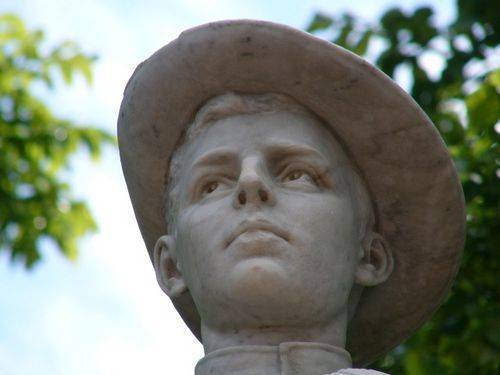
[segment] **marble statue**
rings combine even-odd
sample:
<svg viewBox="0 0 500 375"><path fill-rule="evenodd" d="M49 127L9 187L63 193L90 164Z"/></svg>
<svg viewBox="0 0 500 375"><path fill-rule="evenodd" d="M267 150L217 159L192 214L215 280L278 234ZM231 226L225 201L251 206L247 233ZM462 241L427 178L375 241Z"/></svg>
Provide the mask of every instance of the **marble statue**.
<svg viewBox="0 0 500 375"><path fill-rule="evenodd" d="M160 285L194 334L202 341L206 355L196 364L196 375L280 375L373 374L378 372L351 368L365 366L407 338L431 315L445 296L458 267L464 236L464 199L453 164L435 128L414 101L381 72L342 48L285 26L256 20L214 22L188 31L138 66L126 88L118 122L122 165L135 213Z"/></svg>

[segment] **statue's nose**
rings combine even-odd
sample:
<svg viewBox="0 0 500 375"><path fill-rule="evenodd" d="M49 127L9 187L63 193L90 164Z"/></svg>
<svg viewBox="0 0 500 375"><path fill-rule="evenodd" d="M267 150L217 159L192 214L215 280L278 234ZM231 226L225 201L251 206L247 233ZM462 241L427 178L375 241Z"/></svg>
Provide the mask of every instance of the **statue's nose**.
<svg viewBox="0 0 500 375"><path fill-rule="evenodd" d="M243 160L242 167L234 197L233 204L235 208L240 208L246 205L252 205L256 206L267 205L273 206L276 202L269 178L265 169L262 165L261 160L257 157L250 157Z"/></svg>

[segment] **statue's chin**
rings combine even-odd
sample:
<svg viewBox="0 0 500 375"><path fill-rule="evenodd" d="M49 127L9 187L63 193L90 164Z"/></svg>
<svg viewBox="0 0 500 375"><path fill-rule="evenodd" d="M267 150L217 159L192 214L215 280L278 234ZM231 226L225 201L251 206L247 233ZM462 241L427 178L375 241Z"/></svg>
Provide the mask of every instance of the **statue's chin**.
<svg viewBox="0 0 500 375"><path fill-rule="evenodd" d="M283 267L277 259L269 257L257 257L241 260L231 271L228 281L229 299L249 311L253 310L258 316L267 316L280 315L280 319L284 313L289 313L291 307L299 300L297 292L293 286L293 280L290 275Z"/></svg>

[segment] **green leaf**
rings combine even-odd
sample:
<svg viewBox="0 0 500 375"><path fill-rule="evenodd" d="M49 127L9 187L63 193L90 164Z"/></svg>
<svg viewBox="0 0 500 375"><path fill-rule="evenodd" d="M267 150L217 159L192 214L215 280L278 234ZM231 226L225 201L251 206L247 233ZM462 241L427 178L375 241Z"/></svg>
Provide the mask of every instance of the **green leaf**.
<svg viewBox="0 0 500 375"><path fill-rule="evenodd" d="M500 69L497 70L492 72L491 72L488 77L488 80L493 87L499 91L500 91Z"/></svg>
<svg viewBox="0 0 500 375"><path fill-rule="evenodd" d="M353 50L353 52L361 56L363 56L366 54L370 39L374 33L373 32L373 31L369 29L369 30L365 31L360 39L358 43Z"/></svg>
<svg viewBox="0 0 500 375"><path fill-rule="evenodd" d="M329 28L334 20L332 18L321 13L316 13L318 14L315 14L309 25L308 27L307 25L306 31L312 33Z"/></svg>

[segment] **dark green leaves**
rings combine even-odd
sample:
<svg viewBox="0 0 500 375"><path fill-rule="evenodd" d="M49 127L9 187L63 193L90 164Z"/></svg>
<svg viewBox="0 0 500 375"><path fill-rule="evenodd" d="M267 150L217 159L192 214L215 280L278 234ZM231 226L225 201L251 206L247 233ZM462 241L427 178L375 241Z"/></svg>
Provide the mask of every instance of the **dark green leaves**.
<svg viewBox="0 0 500 375"><path fill-rule="evenodd" d="M467 97L465 102L466 104L471 128L473 128L473 131L485 132L493 139L497 134L494 128L495 123L500 120L500 69L491 73L480 87L473 93Z"/></svg>
<svg viewBox="0 0 500 375"><path fill-rule="evenodd" d="M75 43L66 42L47 52L42 48L43 32L27 30L22 21L15 14L0 15L0 246L0 250L9 252L12 259L22 261L29 268L40 259L40 240L45 239L54 242L64 255L73 260L77 255L77 241L85 234L96 229L96 225L85 203L73 197L69 185L60 178L60 170L68 167L71 156L82 146L86 146L92 157L98 159L103 143L114 143L114 137L99 129L77 124L54 115L41 99L33 95L33 86L43 84L53 87L55 74L61 74L67 84L71 83L75 74L82 74L90 84L92 76L91 65L94 58L83 54Z"/></svg>
<svg viewBox="0 0 500 375"><path fill-rule="evenodd" d="M327 31L332 34L331 41L339 45L360 55L366 54L372 35L375 33L372 29L360 23L352 16L348 14L345 14L335 18L318 12L314 17L307 29L308 32L318 32Z"/></svg>
<svg viewBox="0 0 500 375"><path fill-rule="evenodd" d="M333 20L332 18L321 13L316 13L318 14L315 14L313 19L310 23L307 29L307 31L312 33L321 30L328 28L332 24Z"/></svg>

